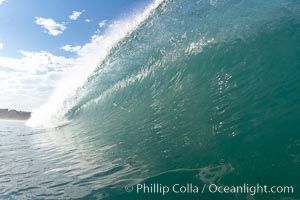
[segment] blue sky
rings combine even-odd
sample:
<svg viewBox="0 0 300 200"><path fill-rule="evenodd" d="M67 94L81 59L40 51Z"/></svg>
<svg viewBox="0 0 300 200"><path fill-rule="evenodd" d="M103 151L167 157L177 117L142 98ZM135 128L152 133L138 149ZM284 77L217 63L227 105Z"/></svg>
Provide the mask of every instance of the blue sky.
<svg viewBox="0 0 300 200"><path fill-rule="evenodd" d="M76 0L47 0L42 1L30 0L0 0L0 108L6 108L24 110L32 110L38 107L45 102L54 89L55 84L62 76L66 69L71 68L79 55L82 54L84 48L98 37L105 33L107 29L113 25L115 21L124 18L128 15L142 9L152 1L150 0Z"/></svg>

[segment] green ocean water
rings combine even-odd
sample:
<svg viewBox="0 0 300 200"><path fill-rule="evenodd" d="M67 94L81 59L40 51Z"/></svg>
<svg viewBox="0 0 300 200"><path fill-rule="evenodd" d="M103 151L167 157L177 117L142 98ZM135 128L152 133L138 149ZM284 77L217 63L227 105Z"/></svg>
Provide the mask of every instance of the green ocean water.
<svg viewBox="0 0 300 200"><path fill-rule="evenodd" d="M235 0L210 1L174 0L162 2L135 30L131 32L113 47L106 58L102 60L83 86L77 88L76 95L68 97L64 103L73 106L63 111L68 124L49 129L39 129L27 127L21 122L1 121L0 132L0 199L248 199L274 199L289 200L300 199L300 50L300 2L291 0L275 0L257 1ZM207 187L212 184L223 186L237 186L242 185L293 186L293 193L260 194L242 193L211 193ZM137 192L137 184L172 186L176 184L183 186L191 184L200 188L198 193L186 192L179 193L171 192L164 194L152 192ZM125 189L132 186L133 191L127 193Z"/></svg>

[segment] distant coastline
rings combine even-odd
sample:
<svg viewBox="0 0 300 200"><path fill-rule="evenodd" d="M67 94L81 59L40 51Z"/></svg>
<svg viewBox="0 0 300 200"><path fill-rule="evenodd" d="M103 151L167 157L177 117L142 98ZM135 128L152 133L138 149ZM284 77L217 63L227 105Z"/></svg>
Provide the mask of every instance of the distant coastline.
<svg viewBox="0 0 300 200"><path fill-rule="evenodd" d="M26 120L30 118L31 116L31 112L27 112L14 110L6 109L0 109L0 119L4 119L17 120Z"/></svg>

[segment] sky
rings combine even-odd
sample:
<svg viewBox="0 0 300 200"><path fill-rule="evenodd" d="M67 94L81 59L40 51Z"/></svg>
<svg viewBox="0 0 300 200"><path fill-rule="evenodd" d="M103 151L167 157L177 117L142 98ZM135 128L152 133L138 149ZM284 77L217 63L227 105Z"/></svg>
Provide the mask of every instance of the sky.
<svg viewBox="0 0 300 200"><path fill-rule="evenodd" d="M0 0L0 108L5 108L29 111L36 109L46 101L54 90L56 83L60 80L64 73L75 65L76 59L86 51L83 50L104 33L117 20L124 18L149 4L150 0L52 0L46 0L42 1L30 0Z"/></svg>

